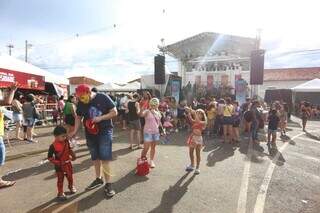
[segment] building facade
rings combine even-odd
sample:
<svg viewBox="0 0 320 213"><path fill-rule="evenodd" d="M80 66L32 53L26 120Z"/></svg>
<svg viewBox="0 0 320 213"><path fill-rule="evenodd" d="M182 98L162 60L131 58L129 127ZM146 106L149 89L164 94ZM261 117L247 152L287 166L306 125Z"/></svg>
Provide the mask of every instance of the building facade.
<svg viewBox="0 0 320 213"><path fill-rule="evenodd" d="M68 78L69 80L69 86L70 84L69 91L70 94L74 94L76 89L78 85L82 84L86 84L90 86L91 87L96 87L102 85L103 85L103 83L87 77L81 76L77 77L72 77Z"/></svg>

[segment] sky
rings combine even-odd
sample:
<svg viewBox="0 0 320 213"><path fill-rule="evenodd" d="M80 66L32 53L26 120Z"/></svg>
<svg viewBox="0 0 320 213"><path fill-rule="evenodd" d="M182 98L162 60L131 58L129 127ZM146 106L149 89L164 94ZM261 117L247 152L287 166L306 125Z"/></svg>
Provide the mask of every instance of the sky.
<svg viewBox="0 0 320 213"><path fill-rule="evenodd" d="M199 0L195 1L165 0L160 1L148 0L45 0L0 0L0 53L8 53L7 44L13 44L12 55L17 58L24 59L24 47L26 39L32 45L28 52L28 61L33 64L58 75L67 77L83 75L105 82L123 83L138 77L143 74L154 73L153 58L158 52L157 46L163 37L166 44L170 44L202 32L213 32L250 37L255 37L257 29L261 29L261 47L266 50L265 68L307 67L320 66L320 33L318 11L320 1L314 0L297 1L293 0ZM167 59L169 71L177 71L178 67L174 59Z"/></svg>

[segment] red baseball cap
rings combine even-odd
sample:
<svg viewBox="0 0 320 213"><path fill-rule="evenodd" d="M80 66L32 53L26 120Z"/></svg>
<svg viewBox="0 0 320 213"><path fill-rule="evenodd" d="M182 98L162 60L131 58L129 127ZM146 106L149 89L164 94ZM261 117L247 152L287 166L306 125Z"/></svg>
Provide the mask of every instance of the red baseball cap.
<svg viewBox="0 0 320 213"><path fill-rule="evenodd" d="M89 119L85 121L85 126L88 132L93 135L97 135L99 132L98 124L92 122L94 121L91 119Z"/></svg>
<svg viewBox="0 0 320 213"><path fill-rule="evenodd" d="M90 86L86 84L80 84L80 86L79 84L75 90L77 96L81 96L82 95L90 92Z"/></svg>

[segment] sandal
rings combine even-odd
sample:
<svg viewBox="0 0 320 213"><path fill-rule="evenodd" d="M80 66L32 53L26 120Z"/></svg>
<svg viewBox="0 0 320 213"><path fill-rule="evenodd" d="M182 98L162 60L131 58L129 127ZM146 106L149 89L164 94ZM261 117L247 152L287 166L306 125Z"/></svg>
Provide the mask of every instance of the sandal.
<svg viewBox="0 0 320 213"><path fill-rule="evenodd" d="M5 188L13 186L16 182L14 181L2 181L0 184L0 189L3 188Z"/></svg>

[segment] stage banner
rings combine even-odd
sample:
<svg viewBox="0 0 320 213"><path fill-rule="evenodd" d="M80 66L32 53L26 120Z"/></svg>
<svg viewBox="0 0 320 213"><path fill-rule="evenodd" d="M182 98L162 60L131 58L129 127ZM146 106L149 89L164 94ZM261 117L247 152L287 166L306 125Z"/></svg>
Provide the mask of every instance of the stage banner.
<svg viewBox="0 0 320 213"><path fill-rule="evenodd" d="M213 75L207 75L207 88L208 90L212 90L213 86L213 79L214 81Z"/></svg>
<svg viewBox="0 0 320 213"><path fill-rule="evenodd" d="M229 77L228 75L222 75L221 78L221 85L226 86L228 85Z"/></svg>
<svg viewBox="0 0 320 213"><path fill-rule="evenodd" d="M35 75L27 73L19 72L0 68L0 88L5 88L11 85L16 82L19 84L19 88L24 89L40 90L44 90L45 88L45 80L44 76Z"/></svg>
<svg viewBox="0 0 320 213"><path fill-rule="evenodd" d="M197 85L201 85L201 75L197 75L199 76L195 76L195 84Z"/></svg>
<svg viewBox="0 0 320 213"><path fill-rule="evenodd" d="M247 92L247 87L248 83L243 79L239 78L241 79L236 80L235 83L235 87L236 99L239 103L241 106L244 102L245 104Z"/></svg>
<svg viewBox="0 0 320 213"><path fill-rule="evenodd" d="M171 85L171 96L174 97L177 102L178 103L180 99L179 100L180 96L180 80L172 80Z"/></svg>

